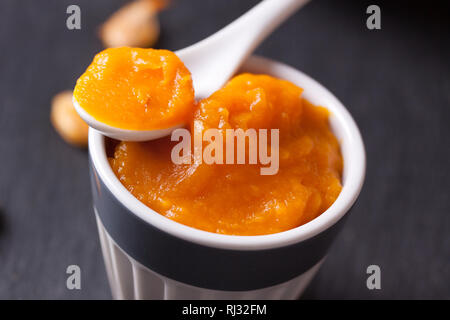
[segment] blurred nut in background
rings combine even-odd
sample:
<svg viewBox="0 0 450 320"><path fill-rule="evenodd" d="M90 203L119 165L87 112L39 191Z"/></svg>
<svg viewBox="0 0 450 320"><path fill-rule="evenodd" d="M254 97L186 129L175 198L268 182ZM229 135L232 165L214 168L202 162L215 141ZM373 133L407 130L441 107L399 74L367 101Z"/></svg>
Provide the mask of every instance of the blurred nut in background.
<svg viewBox="0 0 450 320"><path fill-rule="evenodd" d="M64 140L70 144L86 148L88 140L88 125L83 121L74 108L72 101L72 91L63 91L55 96L52 101L51 112L50 118L53 125L56 130Z"/></svg>
<svg viewBox="0 0 450 320"><path fill-rule="evenodd" d="M123 46L140 47L150 47L154 45L158 39L160 31L160 27L157 13L167 5L167 1L157 0L136 0L121 8L108 19L100 28L100 37L105 47L119 47Z"/></svg>

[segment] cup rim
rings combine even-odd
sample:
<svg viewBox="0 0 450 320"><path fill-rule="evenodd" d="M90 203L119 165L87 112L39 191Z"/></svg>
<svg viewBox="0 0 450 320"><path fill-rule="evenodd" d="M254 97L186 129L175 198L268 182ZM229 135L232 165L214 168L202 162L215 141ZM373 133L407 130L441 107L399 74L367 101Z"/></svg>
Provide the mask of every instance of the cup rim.
<svg viewBox="0 0 450 320"><path fill-rule="evenodd" d="M300 71L283 63L263 57L251 56L246 61L241 69L245 72L264 73L296 83L304 89L304 96L313 103L314 98L319 98L327 103L321 105L330 111L330 119L333 129L340 132L340 146L344 161L343 187L338 197L332 205L320 215L307 223L289 230L273 234L249 236L229 235L219 234L201 230L176 222L156 212L133 196L122 184L114 173L107 158L105 147L105 136L94 129L89 128L89 153L94 166L100 178L118 201L133 214L145 222L173 236L192 242L210 247L235 250L263 250L286 246L306 240L315 236L329 228L342 218L353 205L357 198L364 182L366 163L364 145L358 128L350 114L340 101L323 86L313 79Z"/></svg>

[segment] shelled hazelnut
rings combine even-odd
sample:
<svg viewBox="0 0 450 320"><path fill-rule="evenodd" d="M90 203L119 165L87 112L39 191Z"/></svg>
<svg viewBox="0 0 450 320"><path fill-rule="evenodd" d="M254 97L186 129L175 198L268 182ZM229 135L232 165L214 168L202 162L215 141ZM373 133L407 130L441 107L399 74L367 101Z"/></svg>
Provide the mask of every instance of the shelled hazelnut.
<svg viewBox="0 0 450 320"><path fill-rule="evenodd" d="M83 121L74 108L72 100L72 91L63 91L54 96L52 102L50 119L55 129L64 140L70 144L81 147L86 147L88 142L88 125Z"/></svg>

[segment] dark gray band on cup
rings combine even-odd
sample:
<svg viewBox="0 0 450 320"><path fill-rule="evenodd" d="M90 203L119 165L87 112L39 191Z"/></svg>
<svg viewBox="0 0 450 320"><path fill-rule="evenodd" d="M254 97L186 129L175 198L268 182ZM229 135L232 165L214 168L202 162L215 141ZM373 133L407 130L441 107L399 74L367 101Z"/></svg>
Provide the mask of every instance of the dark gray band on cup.
<svg viewBox="0 0 450 320"><path fill-rule="evenodd" d="M232 250L208 247L178 238L158 229L139 218L119 202L100 179L91 161L91 181L94 204L98 212L99 217L107 231L120 248L137 261L153 271L171 279L194 286L216 290L239 291L254 290L283 283L300 275L311 268L321 260L325 255L344 219L312 238L289 246L271 249L250 251Z"/></svg>

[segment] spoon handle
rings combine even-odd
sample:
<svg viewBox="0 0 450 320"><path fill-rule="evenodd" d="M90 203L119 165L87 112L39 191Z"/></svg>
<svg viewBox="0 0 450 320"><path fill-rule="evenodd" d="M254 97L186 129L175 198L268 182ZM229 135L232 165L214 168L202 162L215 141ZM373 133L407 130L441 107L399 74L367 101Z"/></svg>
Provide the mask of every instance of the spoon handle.
<svg viewBox="0 0 450 320"><path fill-rule="evenodd" d="M246 44L240 42L240 45L245 46L245 45L253 51L261 42L283 22L287 19L310 0L264 0L225 28L216 33L219 36L226 36L228 32L230 35L239 32L243 38L247 39Z"/></svg>
<svg viewBox="0 0 450 320"><path fill-rule="evenodd" d="M264 0L230 24L207 38L195 44L177 52L178 55L192 72L193 76L195 89L198 96L206 96L223 86L228 79L235 73L241 64L271 32L294 13L301 7L306 4L310 0Z"/></svg>

